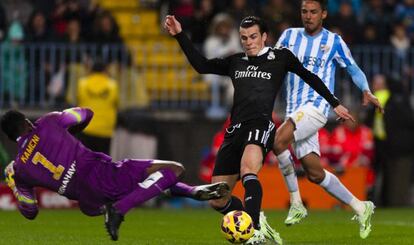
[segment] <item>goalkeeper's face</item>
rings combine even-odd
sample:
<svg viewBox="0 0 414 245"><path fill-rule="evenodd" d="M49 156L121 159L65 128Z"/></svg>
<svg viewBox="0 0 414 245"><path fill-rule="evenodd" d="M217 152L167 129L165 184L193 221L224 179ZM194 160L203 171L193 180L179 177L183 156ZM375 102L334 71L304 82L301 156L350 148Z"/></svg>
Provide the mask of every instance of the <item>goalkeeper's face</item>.
<svg viewBox="0 0 414 245"><path fill-rule="evenodd" d="M323 20L327 17L327 11L323 9L320 3L316 1L308 0L304 0L303 2L302 0L301 14L302 22L307 34L312 35L318 34L321 30L322 28L322 24Z"/></svg>

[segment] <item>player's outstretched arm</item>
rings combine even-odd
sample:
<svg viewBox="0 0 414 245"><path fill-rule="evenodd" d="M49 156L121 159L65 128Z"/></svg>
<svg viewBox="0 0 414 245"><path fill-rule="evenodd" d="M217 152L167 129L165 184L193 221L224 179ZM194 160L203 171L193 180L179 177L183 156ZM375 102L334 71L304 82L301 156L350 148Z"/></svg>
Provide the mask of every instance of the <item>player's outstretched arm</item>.
<svg viewBox="0 0 414 245"><path fill-rule="evenodd" d="M176 39L190 63L197 72L201 74L210 74L227 75L228 69L228 64L227 60L223 59L213 59L209 60L204 57L195 47L183 31L181 25L177 19L172 15L167 15L164 23L164 27L168 33Z"/></svg>
<svg viewBox="0 0 414 245"><path fill-rule="evenodd" d="M377 109L378 109L380 113L384 113L384 109L381 105L377 97L374 95L368 90L363 92L363 105L366 106L370 103L374 104Z"/></svg>
<svg viewBox="0 0 414 245"><path fill-rule="evenodd" d="M18 204L18 208L21 214L28 219L33 220L37 216L38 212L37 202L35 194L33 188L25 188L20 186L15 182L14 175L14 168L13 170L14 160L5 168L5 178L7 185L12 189L13 193L16 198Z"/></svg>
<svg viewBox="0 0 414 245"><path fill-rule="evenodd" d="M339 105L334 108L334 111L338 116L339 121L348 120L352 120L350 121L355 122L355 120L351 114L349 112L347 108L342 105Z"/></svg>
<svg viewBox="0 0 414 245"><path fill-rule="evenodd" d="M93 111L88 108L74 107L76 108L72 108L64 110L60 115L59 122L61 126L68 129L70 133L75 134L82 131L88 125L91 120L93 116Z"/></svg>
<svg viewBox="0 0 414 245"><path fill-rule="evenodd" d="M383 114L384 110L376 96L372 94L369 88L368 82L366 77L364 73L359 67L356 63L349 65L346 69L348 73L351 77L353 82L363 93L363 105L366 106L370 103L372 103Z"/></svg>

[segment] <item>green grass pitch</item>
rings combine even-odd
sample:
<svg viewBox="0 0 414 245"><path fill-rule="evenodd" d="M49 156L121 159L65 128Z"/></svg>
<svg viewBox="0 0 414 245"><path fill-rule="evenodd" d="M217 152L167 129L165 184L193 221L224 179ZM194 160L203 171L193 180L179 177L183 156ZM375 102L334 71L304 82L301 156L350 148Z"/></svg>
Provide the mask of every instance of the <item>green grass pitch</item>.
<svg viewBox="0 0 414 245"><path fill-rule="evenodd" d="M221 218L219 214L209 209L137 209L128 214L120 230L120 241L112 242L104 229L103 222L103 217L86 217L77 210L41 210L37 218L33 221L26 220L16 211L0 211L0 224L1 244L130 244L156 245L161 244L169 245L174 244L180 245L191 244L197 245L210 244L229 244L222 236L219 229ZM287 211L277 211L269 210L265 211L269 222L281 235L285 244L414 244L414 209L377 209L373 218L373 230L370 235L365 241L359 238L357 223L350 220L351 212L339 210L335 211L310 211L309 215L301 224L286 228L283 223Z"/></svg>

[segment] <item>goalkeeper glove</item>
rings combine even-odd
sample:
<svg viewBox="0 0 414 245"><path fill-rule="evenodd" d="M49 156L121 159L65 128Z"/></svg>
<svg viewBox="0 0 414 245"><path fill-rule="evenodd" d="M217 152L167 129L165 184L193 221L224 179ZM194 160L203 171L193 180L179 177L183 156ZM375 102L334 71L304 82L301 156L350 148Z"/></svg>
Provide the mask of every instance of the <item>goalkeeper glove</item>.
<svg viewBox="0 0 414 245"><path fill-rule="evenodd" d="M16 188L14 178L14 168L13 170L14 161L11 161L6 167L4 171L5 179L6 182L9 187L10 187L14 192Z"/></svg>

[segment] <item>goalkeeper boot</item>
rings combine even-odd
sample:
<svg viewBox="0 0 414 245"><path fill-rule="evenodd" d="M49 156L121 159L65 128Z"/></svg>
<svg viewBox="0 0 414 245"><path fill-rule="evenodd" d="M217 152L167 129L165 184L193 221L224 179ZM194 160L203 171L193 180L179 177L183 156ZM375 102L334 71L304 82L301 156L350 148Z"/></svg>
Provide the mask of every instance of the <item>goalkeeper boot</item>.
<svg viewBox="0 0 414 245"><path fill-rule="evenodd" d="M303 204L301 203L299 204L293 204L291 205L289 210L288 215L284 222L287 226L293 225L298 223L307 216L307 211Z"/></svg>
<svg viewBox="0 0 414 245"><path fill-rule="evenodd" d="M262 245L266 244L266 239L264 234L259 230L256 230L255 228L253 236L247 241L243 244L246 245Z"/></svg>
<svg viewBox="0 0 414 245"><path fill-rule="evenodd" d="M230 189L227 183L225 182L216 182L218 183L214 183L205 185L196 186L192 191L194 199L202 201L214 199L218 199L227 195L228 195Z"/></svg>
<svg viewBox="0 0 414 245"><path fill-rule="evenodd" d="M112 205L113 204L106 204L104 208L105 225L106 229L110 236L112 240L117 241L118 239L118 234L119 228L121 224L124 220L124 216L117 211Z"/></svg>
<svg viewBox="0 0 414 245"><path fill-rule="evenodd" d="M281 238L279 233L277 232L268 224L266 216L265 217L264 212L260 212L260 225L261 227L260 231L264 234L265 238L269 240L272 244L276 244L280 245L284 243L283 242Z"/></svg>
<svg viewBox="0 0 414 245"><path fill-rule="evenodd" d="M363 239L367 238L371 231L371 218L374 213L375 205L370 201L364 201L365 210L364 211L361 215L355 215L352 219L352 220L356 220L359 222L360 230L360 237Z"/></svg>

